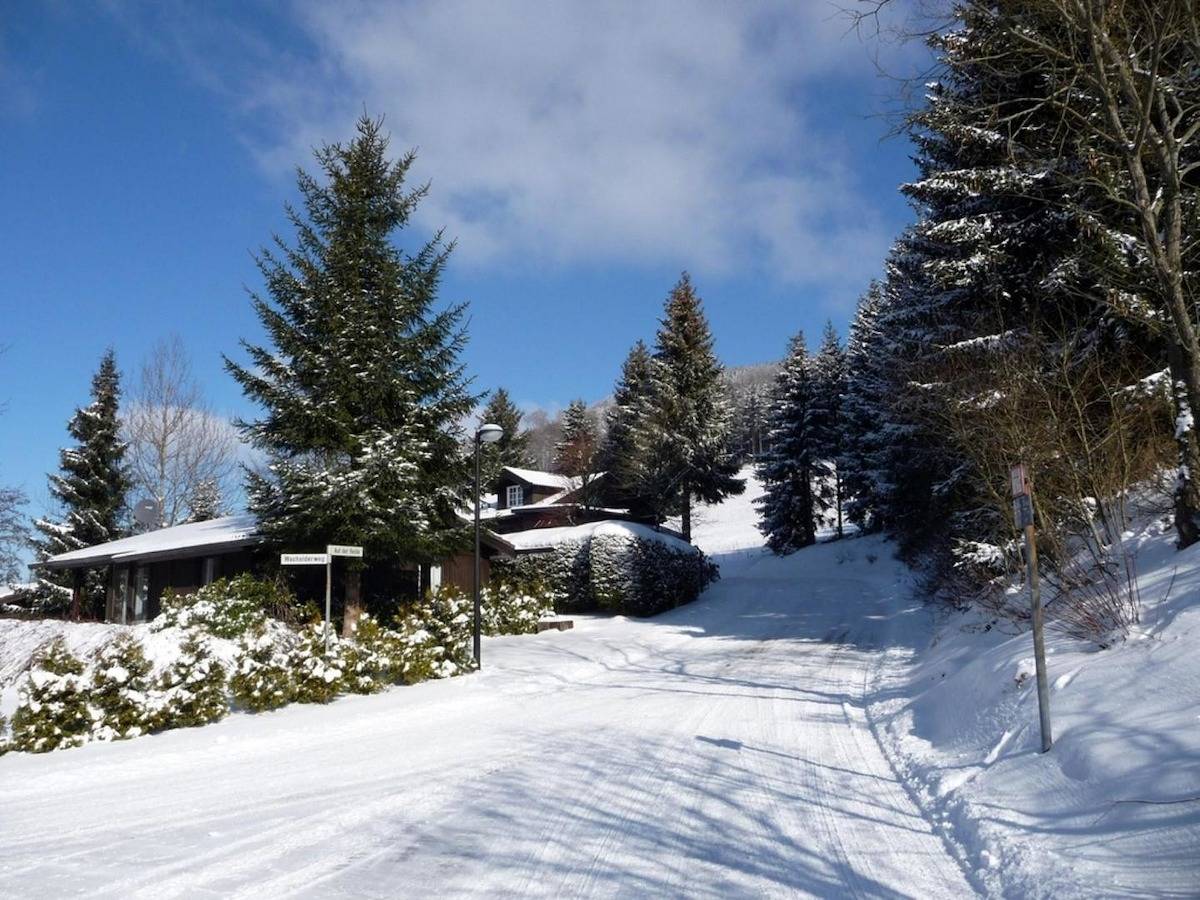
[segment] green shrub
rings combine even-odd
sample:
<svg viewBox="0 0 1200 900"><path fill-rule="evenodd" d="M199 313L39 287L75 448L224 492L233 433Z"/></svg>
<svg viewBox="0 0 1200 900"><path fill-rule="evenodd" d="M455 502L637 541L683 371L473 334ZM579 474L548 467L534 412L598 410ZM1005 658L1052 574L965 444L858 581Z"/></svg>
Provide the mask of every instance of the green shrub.
<svg viewBox="0 0 1200 900"><path fill-rule="evenodd" d="M249 574L243 574L230 579L219 579L188 594L179 594L168 589L162 597L162 612L153 625L158 629L169 627L198 628L217 637L236 639L264 625L268 614L295 621L307 615L280 581L258 579Z"/></svg>
<svg viewBox="0 0 1200 900"><path fill-rule="evenodd" d="M241 708L256 712L278 708L292 702L296 691L287 649L281 646L275 634L264 626L243 636L240 640L238 662L230 686L235 703Z"/></svg>
<svg viewBox="0 0 1200 900"><path fill-rule="evenodd" d="M138 736L148 730L152 724L150 712L152 667L138 641L128 633L123 633L102 648L96 661L89 687L89 701L100 711L101 717L95 724L92 737L97 740L116 740Z"/></svg>
<svg viewBox="0 0 1200 900"><path fill-rule="evenodd" d="M87 681L84 677L84 664L70 652L62 638L56 638L38 657L21 692L21 700L13 718L12 748L16 750L32 752L46 752L62 747L80 746L87 741L101 714L89 701Z"/></svg>
<svg viewBox="0 0 1200 900"><path fill-rule="evenodd" d="M406 680L449 677L473 669L472 642L473 599L452 585L443 584L437 590L428 592L420 601L410 606L402 621L401 628L407 643L407 661L412 679L406 673Z"/></svg>
<svg viewBox="0 0 1200 900"><path fill-rule="evenodd" d="M156 731L203 725L223 718L229 711L226 670L212 652L204 635L190 633L180 648L180 655L162 676L153 697L151 728Z"/></svg>
<svg viewBox="0 0 1200 900"><path fill-rule="evenodd" d="M398 684L407 682L408 644L404 633L384 627L377 618L364 613L359 619L354 638L357 653L356 668L360 676L367 675L380 684Z"/></svg>
<svg viewBox="0 0 1200 900"><path fill-rule="evenodd" d="M515 635L536 633L538 621L553 613L553 604L539 582L533 590L526 590L501 579L493 578L490 584L481 591L481 624L483 633L489 635Z"/></svg>
<svg viewBox="0 0 1200 900"><path fill-rule="evenodd" d="M337 635L331 629L329 651L326 653L324 624L312 624L301 630L297 644L290 652L288 664L293 676L295 685L295 701L305 703L329 703L346 689L347 672L349 667L345 649Z"/></svg>

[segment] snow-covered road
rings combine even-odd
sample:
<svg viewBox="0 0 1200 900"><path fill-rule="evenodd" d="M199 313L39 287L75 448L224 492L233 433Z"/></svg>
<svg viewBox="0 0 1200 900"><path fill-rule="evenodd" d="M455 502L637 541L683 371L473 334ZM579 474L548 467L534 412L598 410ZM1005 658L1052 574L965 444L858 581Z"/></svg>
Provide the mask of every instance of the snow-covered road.
<svg viewBox="0 0 1200 900"><path fill-rule="evenodd" d="M0 759L0 893L15 896L462 896L751 896L772 895L961 897L975 892L946 846L918 811L881 752L864 712L864 694L881 689L910 637L928 636L926 616L899 583L902 573L871 538L817 547L781 561L754 551L721 557L724 578L701 601L652 621L586 619L572 632L486 641L484 671L478 675L256 716L238 715L211 727L39 756L16 754Z"/></svg>

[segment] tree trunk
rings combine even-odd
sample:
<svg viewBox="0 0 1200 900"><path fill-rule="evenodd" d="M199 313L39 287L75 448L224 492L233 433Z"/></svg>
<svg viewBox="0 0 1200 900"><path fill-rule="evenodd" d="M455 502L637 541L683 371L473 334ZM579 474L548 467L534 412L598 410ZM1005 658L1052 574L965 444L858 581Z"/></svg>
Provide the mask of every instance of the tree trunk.
<svg viewBox="0 0 1200 900"><path fill-rule="evenodd" d="M682 497L681 531L684 539L689 542L691 541L691 501L690 488L685 485Z"/></svg>
<svg viewBox="0 0 1200 900"><path fill-rule="evenodd" d="M82 604L82 598L84 583L84 570L77 568L72 570L72 595L70 616L72 621L79 622L81 618Z"/></svg>
<svg viewBox="0 0 1200 900"><path fill-rule="evenodd" d="M1197 383L1195 363L1188 365L1186 351L1173 341L1168 352L1176 425L1175 432L1179 461L1175 489L1175 522L1178 548L1182 549L1196 543L1200 538L1200 449L1194 417L1197 406L1195 398L1200 395L1193 386Z"/></svg>
<svg viewBox="0 0 1200 900"><path fill-rule="evenodd" d="M351 638L355 633L358 621L363 611L361 603L361 570L355 567L347 568L344 578L344 610L342 634L343 638Z"/></svg>

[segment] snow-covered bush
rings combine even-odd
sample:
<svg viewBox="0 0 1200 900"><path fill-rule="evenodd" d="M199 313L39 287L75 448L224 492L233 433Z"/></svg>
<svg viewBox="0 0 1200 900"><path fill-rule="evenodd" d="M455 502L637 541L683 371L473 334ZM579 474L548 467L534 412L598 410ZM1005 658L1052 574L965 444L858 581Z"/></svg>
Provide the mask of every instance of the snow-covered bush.
<svg viewBox="0 0 1200 900"><path fill-rule="evenodd" d="M229 685L234 701L239 707L256 712L283 707L294 700L295 686L289 662L288 648L282 645L275 632L264 626L242 636L238 645L238 661Z"/></svg>
<svg viewBox="0 0 1200 900"><path fill-rule="evenodd" d="M288 665L293 675L295 687L294 700L304 703L328 703L345 691L349 665L346 649L336 634L331 631L329 651L326 653L325 630L323 625L314 623L301 630L298 642L289 654Z"/></svg>
<svg viewBox="0 0 1200 900"><path fill-rule="evenodd" d="M406 680L411 682L433 678L449 677L474 668L471 649L472 639L473 600L460 590L450 584L443 584L435 591L427 592L423 598L410 607L401 622L401 632L406 638Z"/></svg>
<svg viewBox="0 0 1200 900"><path fill-rule="evenodd" d="M582 612L596 609L596 601L592 591L589 540L568 540L545 552L525 554L512 559L497 559L492 561L492 580L502 582L528 594L545 596L557 612Z"/></svg>
<svg viewBox="0 0 1200 900"><path fill-rule="evenodd" d="M481 630L488 635L515 635L536 633L538 621L553 613L553 604L539 584L531 590L521 588L501 579L493 578L488 586L481 591Z"/></svg>
<svg viewBox="0 0 1200 900"><path fill-rule="evenodd" d="M265 622L268 612L276 613L294 607L294 599L279 582L256 579L251 574L243 574L231 579L219 579L190 593L181 594L168 590L163 594L161 615L154 622L154 628L160 629L168 627L199 628L217 637L235 639L255 629Z"/></svg>
<svg viewBox="0 0 1200 900"><path fill-rule="evenodd" d="M137 736L148 731L152 724L151 707L151 683L152 665L147 659L140 642L126 632L102 648L94 666L89 687L91 704L101 713L94 725L92 738L98 740L116 740Z"/></svg>
<svg viewBox="0 0 1200 900"><path fill-rule="evenodd" d="M711 583L719 579L719 568L700 549L688 550L673 547L659 541L638 539L634 551L635 587L633 592L625 598L621 611L627 614L643 616L650 615L694 601Z"/></svg>
<svg viewBox="0 0 1200 900"><path fill-rule="evenodd" d="M601 608L628 615L648 616L694 600L707 585L719 577L718 567L697 549L638 534L619 526L610 529L601 525L586 540L565 542L545 553L527 554L512 560L493 560L493 582L508 585L519 592L547 597L558 612L584 612Z"/></svg>
<svg viewBox="0 0 1200 900"><path fill-rule="evenodd" d="M56 638L38 657L22 690L20 703L13 717L12 749L31 752L44 752L63 747L74 747L86 743L101 713L90 703L88 682L84 675L84 663L70 652L62 638Z"/></svg>
<svg viewBox="0 0 1200 900"><path fill-rule="evenodd" d="M205 636L191 632L180 647L180 654L161 678L152 699L153 709L151 723L152 730L164 730L202 725L221 719L229 710L226 669L213 654Z"/></svg>

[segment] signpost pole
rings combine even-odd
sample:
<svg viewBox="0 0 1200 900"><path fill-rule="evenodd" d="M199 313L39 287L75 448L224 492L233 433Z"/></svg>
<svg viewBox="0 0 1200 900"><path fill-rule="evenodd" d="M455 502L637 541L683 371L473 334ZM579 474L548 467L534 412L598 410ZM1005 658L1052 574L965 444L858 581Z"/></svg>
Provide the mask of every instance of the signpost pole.
<svg viewBox="0 0 1200 900"><path fill-rule="evenodd" d="M1036 540L1036 532L1033 519L1032 492L1026 467L1021 464L1013 467L1011 477L1016 523L1024 531L1027 572L1031 595L1031 611L1042 752L1048 752L1052 746L1052 736L1044 641L1044 610L1041 602Z"/></svg>
<svg viewBox="0 0 1200 900"><path fill-rule="evenodd" d="M325 603L325 621L324 625L325 653L328 657L330 650L330 643L331 593L332 563L332 556L327 555L326 570Z"/></svg>
<svg viewBox="0 0 1200 900"><path fill-rule="evenodd" d="M1035 530L1033 524L1025 526L1025 538L1028 573L1031 592L1032 620L1041 738L1041 746L1042 752L1050 751L1052 744L1052 738L1044 641L1044 613L1040 595L1040 583L1039 579Z"/></svg>

